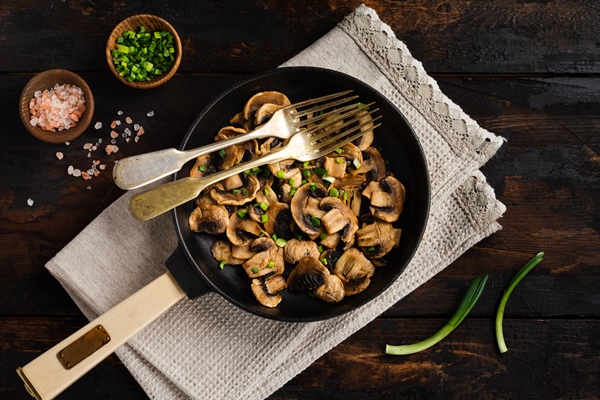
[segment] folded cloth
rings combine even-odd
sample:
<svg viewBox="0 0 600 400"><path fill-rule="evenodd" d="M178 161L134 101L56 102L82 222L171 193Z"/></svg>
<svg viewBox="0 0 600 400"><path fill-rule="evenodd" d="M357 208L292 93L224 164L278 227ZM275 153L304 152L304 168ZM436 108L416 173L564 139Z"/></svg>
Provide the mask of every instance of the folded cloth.
<svg viewBox="0 0 600 400"><path fill-rule="evenodd" d="M310 323L285 323L261 318L241 310L214 293L194 300L184 299L120 348L117 354L151 399L261 399L271 394L325 353L441 271L474 244L502 227L496 222L505 210L478 169L495 153L502 143L502 139L483 129L440 91L437 85L388 26L380 21L375 11L362 5L324 37L283 66L308 65L334 69L354 76L377 89L402 111L420 139L426 155L432 186L432 203L428 225L420 247L402 276L381 295L360 309L329 320ZM126 207L133 192L129 192L112 204L46 265L89 319L110 308L165 272L164 262L176 247L176 236L169 215L143 223L133 220Z"/></svg>

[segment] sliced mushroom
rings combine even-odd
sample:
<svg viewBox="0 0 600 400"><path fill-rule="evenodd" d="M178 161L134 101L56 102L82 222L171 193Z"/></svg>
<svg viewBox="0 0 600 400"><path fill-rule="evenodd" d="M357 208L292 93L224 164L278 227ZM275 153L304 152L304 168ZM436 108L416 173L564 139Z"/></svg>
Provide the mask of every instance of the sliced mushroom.
<svg viewBox="0 0 600 400"><path fill-rule="evenodd" d="M243 144L238 144L220 150L211 154L211 159L218 170L225 170L241 162L243 158L245 149ZM216 141L220 141L241 135L246 133L245 129L233 127L234 126L228 126L221 129L214 138Z"/></svg>
<svg viewBox="0 0 600 400"><path fill-rule="evenodd" d="M210 154L207 154L197 157L195 164L192 167L190 171L190 177L195 178L201 178L207 174L212 173L216 171L216 169L212 163Z"/></svg>
<svg viewBox="0 0 600 400"><path fill-rule="evenodd" d="M319 259L331 273L339 257L339 254L333 249L325 249L327 250L323 251L319 257Z"/></svg>
<svg viewBox="0 0 600 400"><path fill-rule="evenodd" d="M296 164L295 160L285 160L275 163L269 164L269 168L273 176L289 181L289 179L293 179L297 186L299 186L302 179L300 168Z"/></svg>
<svg viewBox="0 0 600 400"><path fill-rule="evenodd" d="M242 205L254 199L258 190L260 189L259 181L252 175L241 174L243 183L244 185L235 190L227 190L219 183L213 186L209 191L210 195L218 204L225 205Z"/></svg>
<svg viewBox="0 0 600 400"><path fill-rule="evenodd" d="M341 240L345 243L344 250L348 249L355 243L355 233L358 229L358 221L356 216L339 198L331 197L326 197L321 200L320 207L323 210L327 211L328 214L333 211L332 217L327 219L328 215L324 216L327 220L323 224L331 222L332 230L330 233L340 232ZM343 225L341 229L336 229L341 225Z"/></svg>
<svg viewBox="0 0 600 400"><path fill-rule="evenodd" d="M277 104L273 103L265 103L256 110L254 118L254 122L256 126L266 123L272 116L276 111L284 107L284 105Z"/></svg>
<svg viewBox="0 0 600 400"><path fill-rule="evenodd" d="M283 146L284 142L280 139L275 137L269 137L265 142L260 145L259 150L260 154L263 155L267 154Z"/></svg>
<svg viewBox="0 0 600 400"><path fill-rule="evenodd" d="M213 256L216 261L221 262L225 261L226 264L231 265L241 265L244 261L244 259L240 259L233 256L232 251L232 247L230 242L226 240L218 240L214 242L211 248L211 252Z"/></svg>
<svg viewBox="0 0 600 400"><path fill-rule="evenodd" d="M302 258L307 257L312 257L318 260L320 255L317 244L311 240L300 240L293 238L294 239L288 240L284 248L284 260L291 264L297 264Z"/></svg>
<svg viewBox="0 0 600 400"><path fill-rule="evenodd" d="M361 281L366 278L370 278L375 273L375 268L371 261L370 262L358 248L352 248L342 254L335 264L332 273L336 275L346 284L353 284Z"/></svg>
<svg viewBox="0 0 600 400"><path fill-rule="evenodd" d="M269 237L263 237L254 240L250 249L256 252L254 256L244 262L242 266L250 278L254 278L267 275L278 275L284 272L285 265L283 257L283 249L277 246L273 240Z"/></svg>
<svg viewBox="0 0 600 400"><path fill-rule="evenodd" d="M287 288L287 282L285 278L281 275L273 275L265 279L264 283L267 293L273 295Z"/></svg>
<svg viewBox="0 0 600 400"><path fill-rule="evenodd" d="M369 277L365 277L361 279L353 282L344 283L345 296L351 296L359 293L365 290L370 284L370 279Z"/></svg>
<svg viewBox="0 0 600 400"><path fill-rule="evenodd" d="M253 120L255 113L262 105L267 103L274 104L282 106L286 106L291 104L288 98L282 93L274 91L267 91L265 92L260 92L252 96L247 102L244 107L243 112L244 118L247 120Z"/></svg>
<svg viewBox="0 0 600 400"><path fill-rule="evenodd" d="M396 233L391 223L376 219L373 223L362 226L356 233L358 247L359 245L368 258L373 259L381 258L392 250L396 243Z"/></svg>
<svg viewBox="0 0 600 400"><path fill-rule="evenodd" d="M272 294L268 293L267 289L264 283L259 279L252 279L251 284L251 288L252 292L259 303L266 307L273 308L277 306L281 302L282 298L280 294Z"/></svg>
<svg viewBox="0 0 600 400"><path fill-rule="evenodd" d="M232 256L238 259L246 260L254 256L256 253L255 251L251 250L252 242L249 242L244 245L240 246L232 245L231 248L231 252Z"/></svg>
<svg viewBox="0 0 600 400"><path fill-rule="evenodd" d="M368 110L365 110L358 114L361 116L358 122L359 125L365 124L360 128L363 133L364 134L353 142L360 150L366 150L372 143L374 139L374 132L373 130L374 126L371 115L368 112Z"/></svg>
<svg viewBox="0 0 600 400"><path fill-rule="evenodd" d="M307 183L298 188L295 194L292 198L290 209L294 220L299 229L306 233L312 240L318 237L321 231L319 226L317 226L315 218L320 218L310 213L315 213L319 209L312 206L314 204L314 200L319 200L326 196L326 190L322 185L314 184L314 187Z"/></svg>
<svg viewBox="0 0 600 400"><path fill-rule="evenodd" d="M267 219L264 225L265 231L270 235L276 234L278 238L283 238L287 240L293 238L292 225L294 222L293 218L291 214L289 205L281 202L276 202L269 205L266 211Z"/></svg>
<svg viewBox="0 0 600 400"><path fill-rule="evenodd" d="M313 290L326 283L326 277L330 274L326 267L316 258L312 257L303 257L298 263L291 272L287 280L288 286L291 291L298 291Z"/></svg>
<svg viewBox="0 0 600 400"><path fill-rule="evenodd" d="M385 162L379 151L375 147L370 147L363 151L362 150L363 159L368 160L372 160L369 162L373 163L373 167L366 173L367 183L373 181L381 181L386 175L386 171Z"/></svg>
<svg viewBox="0 0 600 400"><path fill-rule="evenodd" d="M345 296L345 291L343 282L335 275L326 275L325 283L313 291L315 297L323 301L331 303L337 303L341 301Z"/></svg>
<svg viewBox="0 0 600 400"><path fill-rule="evenodd" d="M258 238L262 230L256 221L254 221L249 218L241 218L238 213L233 213L229 219L229 223L226 229L226 233L227 237L233 245L239 246L243 246Z"/></svg>
<svg viewBox="0 0 600 400"><path fill-rule="evenodd" d="M240 175L241 174L236 174L221 181L224 190L229 191L239 188L243 186L243 181Z"/></svg>
<svg viewBox="0 0 600 400"><path fill-rule="evenodd" d="M346 174L346 168L347 164L345 158L340 156L332 157L326 156L323 163L323 168L328 171L326 175L333 177L337 179L343 178Z"/></svg>
<svg viewBox="0 0 600 400"><path fill-rule="evenodd" d="M248 119L244 118L244 115L243 111L238 113L229 121L231 125L238 128L242 128L249 132L255 128L253 121L247 120Z"/></svg>
<svg viewBox="0 0 600 400"><path fill-rule="evenodd" d="M223 206L211 205L203 205L195 208L189 216L189 225L191 230L195 232L204 232L215 235L225 232L226 229L229 222L229 216L227 211Z"/></svg>
<svg viewBox="0 0 600 400"><path fill-rule="evenodd" d="M392 176L388 176L377 183L372 181L362 193L370 199L370 210L374 216L388 222L395 222L399 217L403 209L405 198L405 188L399 180Z"/></svg>
<svg viewBox="0 0 600 400"><path fill-rule="evenodd" d="M320 242L321 245L330 249L335 249L341 240L341 235L337 232L332 234L328 234L326 237L321 239Z"/></svg>

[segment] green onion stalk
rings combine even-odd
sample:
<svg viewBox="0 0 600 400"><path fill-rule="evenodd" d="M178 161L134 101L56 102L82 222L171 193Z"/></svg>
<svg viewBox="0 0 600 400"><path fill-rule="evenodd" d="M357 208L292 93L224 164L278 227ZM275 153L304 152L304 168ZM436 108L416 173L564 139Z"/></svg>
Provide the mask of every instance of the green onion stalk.
<svg viewBox="0 0 600 400"><path fill-rule="evenodd" d="M442 340L454 330L466 317L477 302L484 288L488 278L488 275L477 277L472 281L465 295L454 314L450 319L440 330L430 337L420 342L409 345L386 345L386 354L397 355L404 355L413 354L424 350L436 344Z"/></svg>
<svg viewBox="0 0 600 400"><path fill-rule="evenodd" d="M501 353L504 353L508 351L504 338L502 325L505 307L508 300L513 290L524 277L538 264L543 260L544 253L540 252L530 260L524 266L514 277L509 284L502 297L497 311L495 323L495 327L497 342Z"/></svg>

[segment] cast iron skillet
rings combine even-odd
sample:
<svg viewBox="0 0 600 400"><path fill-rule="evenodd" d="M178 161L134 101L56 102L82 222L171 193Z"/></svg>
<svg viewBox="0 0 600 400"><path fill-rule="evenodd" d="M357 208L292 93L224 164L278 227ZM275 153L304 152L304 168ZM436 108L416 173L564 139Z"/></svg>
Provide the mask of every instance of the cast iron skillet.
<svg viewBox="0 0 600 400"><path fill-rule="evenodd" d="M369 287L361 293L347 298L336 304L330 304L310 297L305 293L296 293L286 290L281 293L283 298L278 307L272 309L260 305L251 292L249 279L240 266L228 266L221 270L211 254L211 245L220 237L192 232L188 224L188 218L195 205L191 201L173 210L174 221L179 241L179 249L167 260L167 267L190 299L214 290L240 308L260 316L283 321L302 322L321 320L340 315L364 305L388 288L401 274L416 251L426 226L430 201L430 187L425 158L421 147L411 127L396 107L370 86L350 76L330 70L310 67L293 67L274 70L250 78L223 93L202 111L190 128L181 146L181 151L210 143L220 128L229 125L228 120L242 110L246 101L257 92L275 90L285 93L292 103L353 88L362 103L375 102L380 111L382 126L376 129L374 147L380 147L384 159L389 160L387 167L406 187L406 203L400 219L395 225L402 228L401 245L386 256L387 266L377 268ZM193 163L189 162L174 178L188 176Z"/></svg>

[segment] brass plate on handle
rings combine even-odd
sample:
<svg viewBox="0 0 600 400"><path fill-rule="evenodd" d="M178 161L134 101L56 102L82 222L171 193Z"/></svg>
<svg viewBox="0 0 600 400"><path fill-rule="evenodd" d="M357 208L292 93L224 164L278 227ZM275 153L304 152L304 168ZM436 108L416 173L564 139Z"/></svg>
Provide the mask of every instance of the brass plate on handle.
<svg viewBox="0 0 600 400"><path fill-rule="evenodd" d="M97 325L89 331L62 350L56 355L65 369L71 369L111 340L110 336L102 325Z"/></svg>

